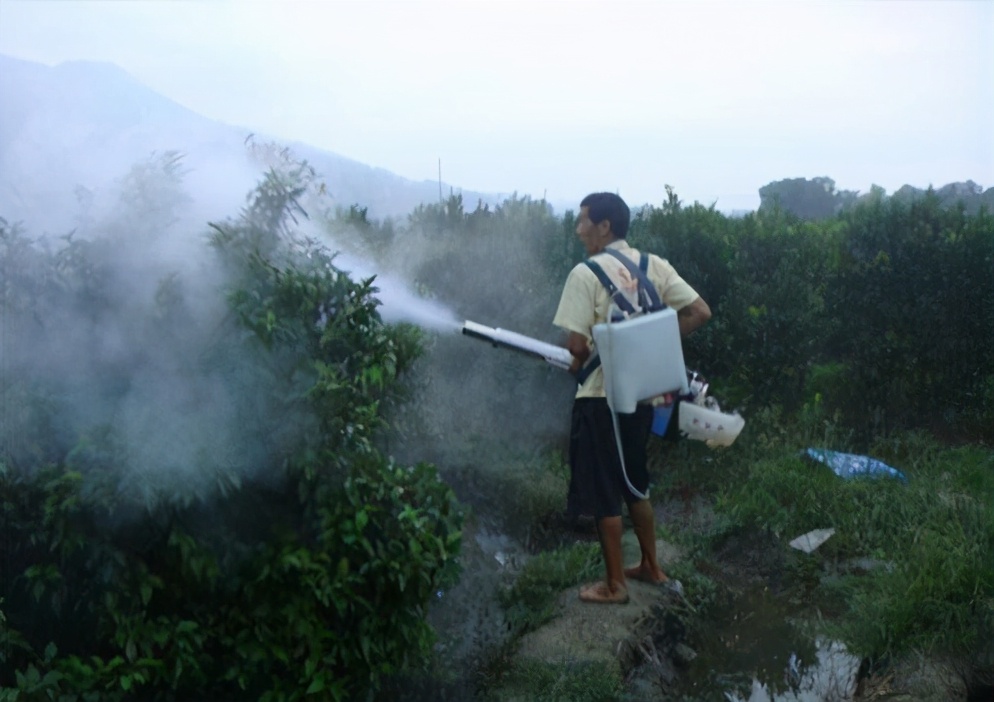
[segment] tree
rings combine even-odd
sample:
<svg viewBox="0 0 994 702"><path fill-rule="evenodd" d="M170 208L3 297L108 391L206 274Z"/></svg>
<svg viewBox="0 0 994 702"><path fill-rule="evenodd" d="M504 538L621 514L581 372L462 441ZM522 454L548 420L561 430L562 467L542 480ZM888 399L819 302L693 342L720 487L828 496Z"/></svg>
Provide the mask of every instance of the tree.
<svg viewBox="0 0 994 702"><path fill-rule="evenodd" d="M100 240L67 243L61 250L45 253L0 220L0 270L22 269L4 281L5 323L28 330L35 348L64 347L72 339L78 364L89 340L62 336L73 317L51 311L85 310L100 330L125 323L132 331L112 362L98 365L101 412L77 413L73 381L28 358L15 338L10 363L0 368L4 406L38 407L37 431L18 444L5 432L0 459L0 562L4 569L0 582L0 684L25 698L118 699L356 699L374 691L385 676L422 665L431 652L432 632L425 619L427 603L454 577L462 517L451 491L428 464L401 466L381 454L376 441L383 406L403 391L402 378L419 353L419 338L411 329L382 324L370 280L354 281L333 265L333 256L292 224L303 214L296 198L307 188L308 170L269 171L238 218L213 225L211 288L204 289L185 270L122 296L120 279ZM222 313L213 316L210 294Z"/></svg>
<svg viewBox="0 0 994 702"><path fill-rule="evenodd" d="M799 217L808 220L818 220L832 217L838 210L840 204L834 181L826 177L817 177L809 181L804 178L786 179L772 182L760 188L759 192L761 200L760 209L770 209L776 204Z"/></svg>

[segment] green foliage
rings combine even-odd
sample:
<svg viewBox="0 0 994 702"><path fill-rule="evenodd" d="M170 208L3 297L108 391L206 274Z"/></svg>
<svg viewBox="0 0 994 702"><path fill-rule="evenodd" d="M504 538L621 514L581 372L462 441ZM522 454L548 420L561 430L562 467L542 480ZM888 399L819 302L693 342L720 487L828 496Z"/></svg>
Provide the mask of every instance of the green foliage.
<svg viewBox="0 0 994 702"><path fill-rule="evenodd" d="M418 336L409 328L382 325L370 281L354 281L334 267L332 256L290 224L305 213L297 202L313 174L302 164L296 169L269 172L238 219L213 226L211 242L226 296L206 305L194 280L166 273L158 285L128 289L131 297L121 300L121 271L104 239L71 241L54 253L31 244L20 230L0 221L2 268L23 273L3 279L12 328L26 328L44 347L60 343L60 314L76 310L104 329L137 322L145 332L113 364L88 359L100 377L84 389L101 393L103 408L81 423L74 411L78 393L66 380L45 374L15 345L3 370L4 401L35 407L21 439L4 426L0 485L3 641L0 683L24 699L232 699L353 699L375 690L386 676L425 665L434 637L424 615L437 590L455 579L463 513L430 464L401 467L380 454L375 433L385 425L381 407L402 396L401 379L419 353ZM135 388L148 378L130 358L153 358L168 347L170 362L171 398L200 383L228 400L228 423L219 423L205 393L181 407L192 418L185 422L174 407L129 405ZM160 452L137 452L134 432L125 431L137 411L173 440ZM233 426L237 447L218 446L226 436L201 437L198 423L215 430ZM225 316L197 316L200 305L230 311Z"/></svg>
<svg viewBox="0 0 994 702"><path fill-rule="evenodd" d="M985 213L967 218L962 212L942 209L934 196L907 206L895 200L858 207L844 217L848 234L842 242L840 266L825 296L831 309L858 310L851 322L837 327L826 345L830 354L847 365L850 391L841 386L826 395L826 401L847 413L857 411L865 418L877 418L869 426L878 433L901 426L924 426L955 437L989 431L994 414L987 392L994 360L994 288L994 218Z"/></svg>
<svg viewBox="0 0 994 702"><path fill-rule="evenodd" d="M908 485L888 478L840 479L825 467L782 453L752 463L746 479L726 489L717 506L742 529L767 531L783 543L814 528L835 528L836 533L809 558L823 565L834 561L876 564L869 574L847 578L841 592L848 613L837 627L851 649L865 655L880 656L924 649L967 658L985 649L994 633L994 577L988 564L994 548L994 453L980 448L944 449L915 435L880 443L874 455L900 467L909 477Z"/></svg>
<svg viewBox="0 0 994 702"><path fill-rule="evenodd" d="M561 333L551 325L565 275L577 261L566 258L577 242L571 231L564 247L564 225L554 217L547 203L513 196L495 207L479 204L472 210L465 208L461 196L453 195L442 203L420 206L404 223L397 223L391 246L385 247L377 225L358 225L343 213L327 224L333 237L379 263L380 267L410 281L420 296L451 307L453 320L470 320L552 342L560 341ZM421 359L410 381L416 401L395 414L390 449L403 455L424 449L423 437L432 437L433 459L460 466L498 447L515 447L507 453L530 453L547 448L561 436L562 414L566 412L574 389L569 377L548 365L472 341L461 335L442 332L431 339L431 351ZM505 392L513 386L521 392Z"/></svg>
<svg viewBox="0 0 994 702"><path fill-rule="evenodd" d="M716 604L720 590L718 584L695 565L694 561L686 558L671 564L667 564L666 571L672 581L679 581L683 588L683 595L682 600L695 616L694 620L697 624L706 626L706 615L709 609Z"/></svg>
<svg viewBox="0 0 994 702"><path fill-rule="evenodd" d="M183 204L180 155L156 155L129 172L118 217L52 243L0 219L0 297L5 337L2 400L8 411L0 431L3 578L0 682L29 697L178 699L191 693L271 699L351 697L374 689L384 677L419 666L431 647L423 612L437 588L453 579L461 518L451 491L420 458L424 452L484 478L464 489L478 499L534 517L554 510L563 484L534 457L560 445L573 383L559 371L452 336L437 336L380 322L374 279L352 280L322 245L300 233L299 221L316 208L323 228L355 251L408 278L424 297L452 304L456 316L556 341L550 323L565 275L582 257L572 212L556 218L545 203L515 196L498 206L467 209L459 195L417 209L403 222L374 222L361 204L329 213L314 170L273 147L252 148L271 167L237 219L212 225L209 251L190 254L204 269L175 271L174 235ZM744 409L749 423L732 451L714 453L689 442L665 449L664 491L721 493L720 513L704 539L714 543L736 530L761 530L785 540L808 529L835 526L838 533L799 568L859 557L890 564L843 585L854 623L846 635L855 649L873 653L916 647L963 652L991 639L991 513L990 452L946 449L905 429L924 429L944 439L990 441L994 415L994 217L982 207L950 206L946 189L913 197L837 193L828 178L799 183L808 211L766 198L760 212L737 220L702 205L684 206L670 187L662 204L635 212L631 244L667 257L711 305L715 320L685 342L688 365L705 373L723 406ZM503 600L514 632L526 631L548 618L557 591L595 574L599 562L594 546L534 558ZM812 445L870 452L912 475L912 482L843 481L797 457ZM531 673L552 700L566 679L556 670ZM416 458L404 468L381 454L386 442ZM709 583L700 581L698 604L708 601Z"/></svg>
<svg viewBox="0 0 994 702"><path fill-rule="evenodd" d="M984 207L988 213L994 212L994 188L989 187L985 190L978 184L970 180L963 182L950 183L937 189L929 186L925 191L908 185L903 186L896 191L892 197L906 203L933 196L937 196L942 207L953 208L962 208L967 214L976 214Z"/></svg>
<svg viewBox="0 0 994 702"><path fill-rule="evenodd" d="M991 506L963 496L946 496L941 506L929 510L915 526L912 538L903 542L901 551L895 551L893 567L880 569L867 577L848 584L848 594L851 599L851 615L840 627L858 653L877 656L912 651L927 651L968 660L978 665L989 664L994 625L994 582L989 565L991 550L994 546L994 528L991 524Z"/></svg>
<svg viewBox="0 0 994 702"><path fill-rule="evenodd" d="M622 680L615 670L600 664L568 662L557 664L529 662L517 666L506 675L499 689L489 694L484 694L482 699L499 701L508 700L533 700L537 702L611 702L622 697Z"/></svg>
<svg viewBox="0 0 994 702"><path fill-rule="evenodd" d="M562 512L563 498L568 488L569 470L562 455L552 451L545 457L521 454L505 446L480 444L476 454L483 456L499 456L500 460L495 462L483 461L476 465L449 469L446 473L446 481L462 490L461 501L477 505L499 524L502 532L525 543L542 540L540 536L536 537L536 526L553 521ZM551 527L558 533L560 526Z"/></svg>
<svg viewBox="0 0 994 702"><path fill-rule="evenodd" d="M714 314L712 322L684 341L687 364L708 376L713 395L748 414L776 405L790 416L817 399L829 415L837 413L864 445L874 436L905 428L926 428L948 438L990 438L994 419L994 379L989 371L994 365L994 246L994 218L983 208L969 215L963 207L947 207L933 191L912 199L867 197L828 218L808 222L773 204L741 219L732 219L698 204L685 208L670 188L663 206L636 210L629 238L633 245L668 258L687 281L707 300ZM810 186L830 196L835 184L818 179Z"/></svg>
<svg viewBox="0 0 994 702"><path fill-rule="evenodd" d="M500 594L499 599L505 610L508 626L518 636L536 628L554 616L557 598L564 588L595 577L601 568L599 547L595 544L577 544L572 546L539 554L528 561L511 587Z"/></svg>
<svg viewBox="0 0 994 702"><path fill-rule="evenodd" d="M729 265L734 255L734 233L735 221L726 217L712 207L706 208L696 203L690 207L684 207L671 187L666 186L667 200L660 208L647 207L635 212L628 237L629 243L636 248L657 254L668 260L685 280L711 305L716 305L728 297L732 280ZM685 340L685 357L690 368L706 367L713 372L716 355L714 345L721 342L712 323Z"/></svg>
<svg viewBox="0 0 994 702"><path fill-rule="evenodd" d="M748 216L744 221L745 233L737 242L736 252L730 265L732 281L713 333L726 341L729 349L725 359L714 372L728 381L728 401L758 406L780 403L789 411L798 409L810 364L820 349L825 327L824 285L827 262L823 245L807 227L773 216Z"/></svg>

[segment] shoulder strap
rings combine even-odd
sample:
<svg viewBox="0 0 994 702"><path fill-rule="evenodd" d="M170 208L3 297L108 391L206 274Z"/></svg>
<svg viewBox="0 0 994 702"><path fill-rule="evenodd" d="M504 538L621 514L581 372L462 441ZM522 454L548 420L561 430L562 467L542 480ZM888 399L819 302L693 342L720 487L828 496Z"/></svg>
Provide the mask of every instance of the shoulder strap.
<svg viewBox="0 0 994 702"><path fill-rule="evenodd" d="M624 296L619 294L616 286L600 265L590 259L583 261L597 277L600 282L607 290L610 296L626 315L635 313L634 308ZM596 354L586 362L588 363L573 374L578 384L582 385L586 380L601 364L600 356Z"/></svg>
<svg viewBox="0 0 994 702"><path fill-rule="evenodd" d="M576 371L573 375L579 385L583 385L586 380L601 364L601 360L599 355L594 355L588 362L587 364Z"/></svg>
<svg viewBox="0 0 994 702"><path fill-rule="evenodd" d="M640 299L642 306L651 312L665 309L666 305L661 301L655 288L648 279L647 272L649 259L647 253L641 252L638 268L628 258L610 249L603 251L612 255L623 263L628 269L640 282ZM608 292L610 296L622 311L629 315L635 313L635 309L624 295L620 295L617 287L600 265L591 259L587 259L583 262L588 266ZM601 364L600 355L595 355L573 375L581 386L586 380Z"/></svg>
<svg viewBox="0 0 994 702"><path fill-rule="evenodd" d="M583 262L595 273L601 283L607 290L611 298L623 312L630 315L635 313L635 309L623 294L619 294L618 288L606 273L601 266L591 259L587 259Z"/></svg>
<svg viewBox="0 0 994 702"><path fill-rule="evenodd" d="M649 312L665 309L666 305L662 302L654 286L647 277L648 257L644 252L641 255L638 267L627 257L612 249L608 248L602 251L619 260L640 283L640 305Z"/></svg>

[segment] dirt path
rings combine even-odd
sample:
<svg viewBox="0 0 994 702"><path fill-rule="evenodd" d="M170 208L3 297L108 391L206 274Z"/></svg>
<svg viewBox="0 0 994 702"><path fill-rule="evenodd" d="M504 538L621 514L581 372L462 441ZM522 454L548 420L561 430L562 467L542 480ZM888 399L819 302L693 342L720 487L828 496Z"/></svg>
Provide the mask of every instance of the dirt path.
<svg viewBox="0 0 994 702"><path fill-rule="evenodd" d="M620 666L632 658L631 651L636 644L634 632L638 631L640 622L648 618L654 605L664 604L673 595L667 586L657 586L635 581L628 581L630 601L623 605L604 605L584 603L578 599L579 587L573 587L561 593L558 602L560 613L556 618L540 628L522 637L516 656L520 660L534 660L552 664L571 663L593 663ZM680 557L676 547L660 540L657 544L657 554L663 567ZM627 563L637 562L639 554L638 545L633 534L628 530L622 540Z"/></svg>

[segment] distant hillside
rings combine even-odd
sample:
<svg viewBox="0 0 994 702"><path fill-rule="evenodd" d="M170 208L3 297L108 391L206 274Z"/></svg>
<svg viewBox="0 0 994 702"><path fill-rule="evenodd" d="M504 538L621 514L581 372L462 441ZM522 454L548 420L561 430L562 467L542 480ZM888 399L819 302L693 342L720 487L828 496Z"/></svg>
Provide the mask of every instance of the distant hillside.
<svg viewBox="0 0 994 702"><path fill-rule="evenodd" d="M61 233L71 228L83 199L113 206L114 183L153 152L179 151L185 154L186 182L204 217L222 217L234 214L262 169L249 161L244 143L251 130L210 120L183 107L143 85L112 63L69 62L53 67L0 55L0 216L10 221L23 221L30 231ZM438 201L438 181L415 181L307 145L280 141L317 169L336 203L346 206L356 203L368 208L370 216L377 218L409 214L419 203ZM461 192L467 205L499 202L499 195L471 192L443 182L442 193ZM273 139L263 134L255 134L256 142Z"/></svg>

